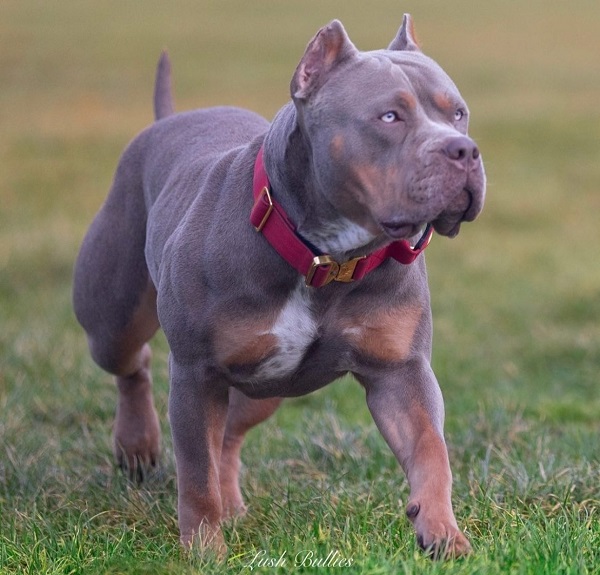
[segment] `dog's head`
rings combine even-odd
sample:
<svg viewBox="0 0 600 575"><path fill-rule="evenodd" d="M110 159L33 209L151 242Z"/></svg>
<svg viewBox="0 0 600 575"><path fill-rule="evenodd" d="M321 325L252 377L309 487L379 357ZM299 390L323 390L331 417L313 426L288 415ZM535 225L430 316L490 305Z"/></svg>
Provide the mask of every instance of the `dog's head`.
<svg viewBox="0 0 600 575"><path fill-rule="evenodd" d="M452 237L458 233L461 222L473 220L482 209L485 193L485 176L481 155L474 141L467 136L469 111L457 88L440 66L421 52L416 41L411 18L406 14L401 27L388 49L371 52L359 52L349 39L341 23L336 21L321 29L308 46L291 82L291 92L297 111L299 125L310 145L314 174L320 190L340 213L366 230L375 238L384 234L393 239L414 237L427 223L432 223L438 233Z"/></svg>

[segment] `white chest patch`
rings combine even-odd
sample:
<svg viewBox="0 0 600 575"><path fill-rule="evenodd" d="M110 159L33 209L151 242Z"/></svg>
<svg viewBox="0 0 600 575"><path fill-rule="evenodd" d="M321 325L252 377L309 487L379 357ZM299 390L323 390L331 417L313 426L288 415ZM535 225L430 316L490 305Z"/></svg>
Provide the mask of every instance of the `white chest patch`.
<svg viewBox="0 0 600 575"><path fill-rule="evenodd" d="M306 239L325 253L344 253L364 246L371 242L375 237L372 233L355 223L345 218L341 218L337 221L328 223L326 228L320 229L305 235Z"/></svg>
<svg viewBox="0 0 600 575"><path fill-rule="evenodd" d="M261 364L256 374L256 378L274 379L284 377L292 373L299 365L308 347L317 338L318 325L311 308L308 290L301 279L270 329L263 333L275 336L277 343L277 352Z"/></svg>

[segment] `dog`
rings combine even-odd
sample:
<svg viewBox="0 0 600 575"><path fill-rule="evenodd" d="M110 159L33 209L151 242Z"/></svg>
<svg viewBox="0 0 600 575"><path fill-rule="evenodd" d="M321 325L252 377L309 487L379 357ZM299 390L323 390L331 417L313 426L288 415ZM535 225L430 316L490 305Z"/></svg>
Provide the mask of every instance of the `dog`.
<svg viewBox="0 0 600 575"><path fill-rule="evenodd" d="M239 487L240 449L246 432L273 413L283 399L315 391L350 371L364 388L373 419L408 477L410 493L405 512L416 530L418 543L436 556L455 557L470 552L470 543L458 527L451 504L451 472L443 432L444 409L441 392L430 365L432 328L429 295L423 251L433 234L455 237L462 222L474 220L484 206L485 174L478 146L467 134L469 110L455 85L439 65L420 51L410 15L405 15L398 33L386 50L358 52L339 21L332 21L312 38L291 80L291 99L270 123L251 112L227 106L173 114L170 62L165 54L159 62L154 95L156 122L135 138L122 154L109 195L84 238L74 269L74 310L87 335L91 354L98 366L115 375L118 397L113 443L116 460L135 476L157 463L160 450L160 429L152 395L149 340L161 326L170 346L169 415L176 461L180 537L185 546L223 553L226 547L219 523L246 510Z"/></svg>

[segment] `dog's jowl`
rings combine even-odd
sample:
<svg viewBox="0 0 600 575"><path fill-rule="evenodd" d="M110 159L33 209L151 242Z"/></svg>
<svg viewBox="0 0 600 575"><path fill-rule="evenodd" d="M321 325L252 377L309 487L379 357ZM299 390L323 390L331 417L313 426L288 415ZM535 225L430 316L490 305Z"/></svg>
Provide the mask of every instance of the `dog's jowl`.
<svg viewBox="0 0 600 575"><path fill-rule="evenodd" d="M250 111L225 107L173 114L170 92L170 63L163 55L157 74L155 94L156 122L133 140L121 157L110 193L85 237L75 268L74 303L77 317L87 333L93 359L117 378L118 398L114 436L114 456L132 475L140 477L160 456L160 429L152 397L149 340L161 326L171 347L169 413L176 457L180 535L184 545L225 551L220 521L245 510L239 486L240 452L245 432L271 415L284 397L308 394L350 371L365 389L368 406L377 425L407 475L411 489L406 509L421 545L437 556L456 556L469 552L470 544L458 528L451 505L451 474L443 432L444 407L439 387L430 365L432 325L423 251L433 234L456 236L462 222L474 220L484 205L485 179L480 151L467 134L469 111L453 82L416 44L410 17L405 16L398 34L386 50L358 52L338 20L321 29L310 42L291 80L291 99L270 123Z"/></svg>

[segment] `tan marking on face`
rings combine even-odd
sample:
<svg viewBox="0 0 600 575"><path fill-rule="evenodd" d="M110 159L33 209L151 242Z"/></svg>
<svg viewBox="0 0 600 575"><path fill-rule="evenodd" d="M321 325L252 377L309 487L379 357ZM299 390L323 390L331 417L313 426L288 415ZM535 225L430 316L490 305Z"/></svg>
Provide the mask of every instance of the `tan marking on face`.
<svg viewBox="0 0 600 575"><path fill-rule="evenodd" d="M399 187L397 182L399 169L395 166L388 166L384 171L380 166L368 164L358 164L353 166L352 173L353 179L361 201L373 213L385 213L394 208L397 200L394 196Z"/></svg>
<svg viewBox="0 0 600 575"><path fill-rule="evenodd" d="M376 183L378 179L381 179L380 171L374 165L366 164L355 164L352 169L352 174L361 191L365 192L366 199L371 199L375 194L377 187Z"/></svg>
<svg viewBox="0 0 600 575"><path fill-rule="evenodd" d="M339 135L334 136L332 140L330 145L331 155L334 160L340 160L342 156L342 152L344 148L344 139L342 135L338 134Z"/></svg>
<svg viewBox="0 0 600 575"><path fill-rule="evenodd" d="M372 213L378 213L381 209L381 205L385 204L384 195L382 192L385 188L384 179L381 169L374 165L366 164L354 164L348 174L345 189L351 193L356 202L354 213L347 212L346 215L353 221L370 232L375 235L381 233L381 230L370 215Z"/></svg>
<svg viewBox="0 0 600 575"><path fill-rule="evenodd" d="M389 309L385 309L370 315L358 318L351 318L346 326L342 329L342 333L348 338L352 345L356 346L361 352L376 359L384 361L402 361L408 358L412 350L412 343L422 316L422 308L416 305Z"/></svg>
<svg viewBox="0 0 600 575"><path fill-rule="evenodd" d="M242 319L223 320L215 332L214 345L216 358L219 363L226 366L237 365L251 365L259 363L275 351L278 343L275 334L269 333L274 321L270 318L262 318L251 317Z"/></svg>
<svg viewBox="0 0 600 575"><path fill-rule="evenodd" d="M450 98L445 94L440 92L433 95L433 99L436 106L441 110L445 112L453 111L454 106Z"/></svg>
<svg viewBox="0 0 600 575"><path fill-rule="evenodd" d="M403 92L400 92L399 97L409 110L414 110L417 106L417 100L415 96L409 92Z"/></svg>

